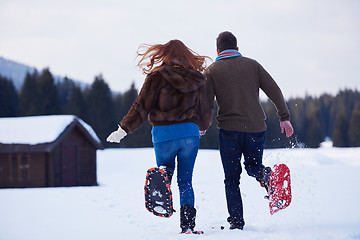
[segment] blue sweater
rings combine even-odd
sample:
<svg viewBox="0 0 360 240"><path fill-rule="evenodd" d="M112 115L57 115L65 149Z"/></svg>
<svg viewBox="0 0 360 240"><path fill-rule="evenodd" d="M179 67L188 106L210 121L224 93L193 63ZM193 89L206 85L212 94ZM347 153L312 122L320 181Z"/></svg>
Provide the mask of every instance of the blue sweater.
<svg viewBox="0 0 360 240"><path fill-rule="evenodd" d="M176 124L161 126L153 126L152 131L152 139L153 143L156 143L168 141L180 138L189 137L200 137L198 125L192 122L187 122L189 123L184 123Z"/></svg>

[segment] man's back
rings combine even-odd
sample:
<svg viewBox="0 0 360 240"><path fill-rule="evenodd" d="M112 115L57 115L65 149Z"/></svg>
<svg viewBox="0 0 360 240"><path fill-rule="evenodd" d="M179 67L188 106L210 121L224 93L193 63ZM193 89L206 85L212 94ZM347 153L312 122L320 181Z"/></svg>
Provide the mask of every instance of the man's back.
<svg viewBox="0 0 360 240"><path fill-rule="evenodd" d="M260 132L266 129L265 121L266 117L260 103L259 96L259 89L262 89L277 107L280 118L284 120L288 120L289 116L287 107L280 89L272 78L258 62L249 58L239 56L224 59L217 61L207 68L205 74L207 79L206 86L210 104L212 104L215 96L219 107L217 119L219 123L218 127L226 130L246 132Z"/></svg>

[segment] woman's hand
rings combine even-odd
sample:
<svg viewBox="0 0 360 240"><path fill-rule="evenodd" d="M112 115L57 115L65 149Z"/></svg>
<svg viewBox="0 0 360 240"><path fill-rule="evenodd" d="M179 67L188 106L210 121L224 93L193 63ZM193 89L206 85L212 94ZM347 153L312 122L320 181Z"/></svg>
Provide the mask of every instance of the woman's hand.
<svg viewBox="0 0 360 240"><path fill-rule="evenodd" d="M110 142L114 143L112 142L120 143L121 139L122 139L128 134L119 126L118 130L113 132L108 136L106 140L108 142Z"/></svg>

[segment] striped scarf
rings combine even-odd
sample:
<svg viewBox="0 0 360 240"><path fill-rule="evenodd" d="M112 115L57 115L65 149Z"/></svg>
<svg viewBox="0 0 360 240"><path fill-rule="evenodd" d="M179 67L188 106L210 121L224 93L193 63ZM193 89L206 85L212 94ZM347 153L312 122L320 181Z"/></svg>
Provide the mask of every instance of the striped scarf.
<svg viewBox="0 0 360 240"><path fill-rule="evenodd" d="M227 58L236 57L240 57L242 56L240 52L239 52L235 50L231 49L229 50L225 50L219 53L218 56L215 61L216 61Z"/></svg>

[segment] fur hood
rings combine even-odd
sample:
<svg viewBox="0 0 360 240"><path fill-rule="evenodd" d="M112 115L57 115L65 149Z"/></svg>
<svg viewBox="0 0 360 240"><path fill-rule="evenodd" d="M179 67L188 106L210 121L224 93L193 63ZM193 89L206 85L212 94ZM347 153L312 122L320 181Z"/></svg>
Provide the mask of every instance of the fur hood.
<svg viewBox="0 0 360 240"><path fill-rule="evenodd" d="M205 81L205 79L204 75L199 72L188 69L181 67L175 67L167 65L161 65L157 71L157 72L161 74L168 83L173 87L179 91L183 93L187 93L192 92L196 90L200 87L204 85Z"/></svg>

